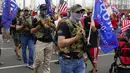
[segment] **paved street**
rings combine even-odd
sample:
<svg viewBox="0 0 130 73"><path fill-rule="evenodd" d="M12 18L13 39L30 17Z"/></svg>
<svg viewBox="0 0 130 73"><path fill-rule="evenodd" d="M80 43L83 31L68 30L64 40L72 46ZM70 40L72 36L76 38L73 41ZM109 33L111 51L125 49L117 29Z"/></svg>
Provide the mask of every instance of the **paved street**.
<svg viewBox="0 0 130 73"><path fill-rule="evenodd" d="M2 55L1 59L4 63L4 65L2 66L0 66L0 73L33 73L32 70L28 69L29 68L24 68L22 64L23 64L22 61L20 61L16 60L16 57L14 51L14 46L12 41L12 39L10 43L4 43L2 47ZM112 52L107 54L104 54L100 51L98 63L98 73L109 73L108 71L112 62L113 62L113 54ZM57 66L54 62L58 59L57 55L53 55L52 57L51 66L51 73L60 73L60 68L58 64ZM87 66L86 70L87 68L86 73L88 73L89 69L90 71L92 67L89 61L88 62L88 68ZM42 73L42 66L39 70L39 73Z"/></svg>

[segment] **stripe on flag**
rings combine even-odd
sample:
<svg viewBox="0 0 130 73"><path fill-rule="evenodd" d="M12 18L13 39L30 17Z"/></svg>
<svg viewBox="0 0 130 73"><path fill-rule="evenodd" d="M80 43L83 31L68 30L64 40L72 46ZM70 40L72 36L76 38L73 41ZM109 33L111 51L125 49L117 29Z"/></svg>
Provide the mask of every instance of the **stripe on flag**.
<svg viewBox="0 0 130 73"><path fill-rule="evenodd" d="M66 11L67 11L67 6L68 6L66 1L64 1L62 5L61 3L59 6L59 11L58 9L59 12Z"/></svg>
<svg viewBox="0 0 130 73"><path fill-rule="evenodd" d="M123 20L122 23L122 27L121 28L122 32L126 31L130 26L130 20Z"/></svg>

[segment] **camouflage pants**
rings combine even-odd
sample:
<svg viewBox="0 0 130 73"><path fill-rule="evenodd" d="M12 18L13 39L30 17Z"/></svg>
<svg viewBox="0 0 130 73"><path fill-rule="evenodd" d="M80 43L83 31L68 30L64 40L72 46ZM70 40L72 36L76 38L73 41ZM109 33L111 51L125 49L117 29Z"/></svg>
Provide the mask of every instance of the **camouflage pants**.
<svg viewBox="0 0 130 73"><path fill-rule="evenodd" d="M38 41L36 42L35 51L35 58L34 65L36 70L38 70L38 69L42 63L43 66L43 73L50 73L50 62L53 50L53 44L54 46L53 42L47 43L42 42Z"/></svg>

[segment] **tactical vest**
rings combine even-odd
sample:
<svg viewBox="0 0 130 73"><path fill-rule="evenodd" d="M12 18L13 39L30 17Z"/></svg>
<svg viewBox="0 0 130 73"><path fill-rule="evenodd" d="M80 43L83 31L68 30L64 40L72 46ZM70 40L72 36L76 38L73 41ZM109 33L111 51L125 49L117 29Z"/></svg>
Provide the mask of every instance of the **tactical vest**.
<svg viewBox="0 0 130 73"><path fill-rule="evenodd" d="M40 39L48 39L48 38L52 39L52 29L50 28L46 28L42 26L43 27L39 27L41 28L35 33L34 33L37 38ZM41 25L42 24L40 20L42 18L38 17L36 18L38 21L36 25ZM47 35L48 35L48 36L47 37Z"/></svg>
<svg viewBox="0 0 130 73"><path fill-rule="evenodd" d="M80 27L81 29L82 27L82 25L78 23L70 21L69 19L63 19L59 22L61 23L64 22L68 24L66 25L68 25L71 37L77 36L76 35L78 31ZM84 47L82 40L79 40L75 42L69 46L64 48L65 49L61 49L61 51L68 52L79 52L83 51L83 47L84 49L83 45ZM85 36L86 35L82 36L84 39ZM59 25L60 25L60 24L59 23Z"/></svg>
<svg viewBox="0 0 130 73"><path fill-rule="evenodd" d="M32 27L32 17L30 15L28 18L22 17L22 23L24 26L23 30L22 28L22 33L25 34L29 34Z"/></svg>

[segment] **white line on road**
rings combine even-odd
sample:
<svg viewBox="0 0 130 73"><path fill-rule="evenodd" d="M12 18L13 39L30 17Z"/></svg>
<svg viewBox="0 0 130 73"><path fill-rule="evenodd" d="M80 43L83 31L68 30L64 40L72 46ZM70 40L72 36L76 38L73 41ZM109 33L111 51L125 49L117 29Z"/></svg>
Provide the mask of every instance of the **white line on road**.
<svg viewBox="0 0 130 73"><path fill-rule="evenodd" d="M108 54L104 54L98 55L99 57L106 56L114 55L114 53L110 53Z"/></svg>
<svg viewBox="0 0 130 73"><path fill-rule="evenodd" d="M0 67L0 70L4 69L8 69L13 68L22 67L24 65L14 65L16 66L12 66Z"/></svg>
<svg viewBox="0 0 130 73"><path fill-rule="evenodd" d="M14 65L16 66L12 66L0 67L0 70L7 69L15 68L19 67L23 67L25 65ZM107 56L114 55L114 53L110 53L108 54L102 54L98 56L100 57ZM59 60L51 60L53 61L49 61L52 63L57 61Z"/></svg>
<svg viewBox="0 0 130 73"><path fill-rule="evenodd" d="M13 48L0 48L3 50L11 50L15 48Z"/></svg>

